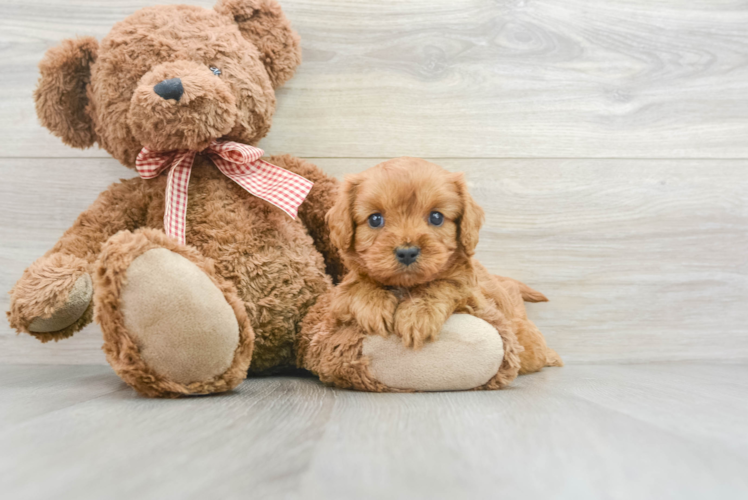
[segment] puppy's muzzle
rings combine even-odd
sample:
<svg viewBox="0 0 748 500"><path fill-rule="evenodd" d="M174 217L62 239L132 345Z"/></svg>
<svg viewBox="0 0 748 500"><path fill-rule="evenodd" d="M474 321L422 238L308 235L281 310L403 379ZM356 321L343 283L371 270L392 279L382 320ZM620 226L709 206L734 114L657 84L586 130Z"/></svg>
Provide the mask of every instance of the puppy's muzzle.
<svg viewBox="0 0 748 500"><path fill-rule="evenodd" d="M398 261L403 265L408 266L415 262L418 257L420 253L420 248L415 246L411 246L407 247L397 247L395 250L395 254Z"/></svg>

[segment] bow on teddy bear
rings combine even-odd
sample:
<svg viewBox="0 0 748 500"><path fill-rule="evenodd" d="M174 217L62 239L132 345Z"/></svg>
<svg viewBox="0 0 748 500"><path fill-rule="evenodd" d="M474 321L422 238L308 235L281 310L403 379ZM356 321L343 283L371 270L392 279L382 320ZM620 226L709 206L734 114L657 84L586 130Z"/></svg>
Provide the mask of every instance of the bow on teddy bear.
<svg viewBox="0 0 748 500"><path fill-rule="evenodd" d="M303 177L262 160L263 150L236 142L214 140L201 154L209 155L213 164L225 175L248 192L274 205L295 219L299 208L314 184ZM152 151L145 146L136 159L136 168L142 179L152 179L168 171L165 200L164 231L183 245L186 241L186 219L189 181L193 165L198 152L189 150L165 152Z"/></svg>
<svg viewBox="0 0 748 500"><path fill-rule="evenodd" d="M158 397L221 392L235 387L250 374L292 365L313 370L327 383L370 390L420 389L424 387L394 387L380 382L364 387L355 380L372 355L386 356L387 349L362 352L361 343L342 346L335 335L319 335L300 329L311 308L345 272L324 218L337 197L338 183L313 165L290 156L272 156L266 161L314 183L295 220L274 205L251 194L221 171L222 155L215 152L227 141L252 147L268 133L275 108L275 89L291 77L301 58L299 39L275 0L219 0L214 9L177 5L146 7L118 23L100 43L89 37L67 40L49 50L40 64L41 77L34 96L40 122L69 146L87 148L97 144L132 170L141 151L176 152L193 160L189 179L179 188L190 197L183 214L184 241L164 233L164 218L169 205L166 174L144 179L137 177L113 184L83 213L50 250L27 269L11 292L10 325L45 342L69 337L95 319L102 329L106 358L118 375L141 394ZM480 319L468 317L450 334L452 351L469 360L473 347L465 330L485 328ZM430 355L427 346L416 355L415 362L438 367L443 357ZM448 382L470 367L457 366L444 371Z"/></svg>

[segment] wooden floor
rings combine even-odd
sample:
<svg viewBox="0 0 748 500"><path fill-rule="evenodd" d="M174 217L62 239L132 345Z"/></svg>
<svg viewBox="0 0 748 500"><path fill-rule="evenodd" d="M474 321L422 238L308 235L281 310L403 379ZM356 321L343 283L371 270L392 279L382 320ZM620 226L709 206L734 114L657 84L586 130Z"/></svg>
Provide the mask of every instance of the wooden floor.
<svg viewBox="0 0 748 500"><path fill-rule="evenodd" d="M745 498L748 493L748 365L674 364L568 366L521 378L507 391L402 395L357 393L326 388L314 379L282 377L248 380L231 394L171 401L140 399L105 366L0 365L0 490L3 498L112 499L214 498L395 499L484 499L507 498L540 499L666 499Z"/></svg>
<svg viewBox="0 0 748 500"><path fill-rule="evenodd" d="M477 255L492 271L526 281L550 297L551 303L529 305L529 313L568 365L520 379L507 392L377 395L330 390L312 379L281 377L248 381L228 395L157 402L137 397L105 366L100 329L94 324L67 341L43 345L0 322L0 499L203 498L438 499L523 498L625 499L748 498L748 128L748 5L734 0L459 0L280 0L302 40L304 63L279 94L272 131L259 145L270 154L287 153L306 158L337 177L360 171L394 155L422 156L466 175L473 195L488 213ZM8 291L28 265L45 252L109 183L135 175L98 149L82 151L66 147L36 122L32 94L43 52L69 36L105 36L113 24L141 7L178 0L0 0L0 309L8 310ZM214 0L180 0L211 8Z"/></svg>

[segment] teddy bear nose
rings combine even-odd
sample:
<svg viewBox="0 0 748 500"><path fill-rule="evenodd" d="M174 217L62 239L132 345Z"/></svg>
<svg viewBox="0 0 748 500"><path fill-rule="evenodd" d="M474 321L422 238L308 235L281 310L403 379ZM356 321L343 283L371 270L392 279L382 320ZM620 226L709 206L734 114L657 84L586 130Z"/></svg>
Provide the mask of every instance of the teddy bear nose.
<svg viewBox="0 0 748 500"><path fill-rule="evenodd" d="M407 266L413 263L417 258L420 253L420 247L411 246L409 247L398 247L394 250L398 261L403 264Z"/></svg>
<svg viewBox="0 0 748 500"><path fill-rule="evenodd" d="M173 78L171 79L167 79L160 82L154 86L154 92L164 99L174 99L179 101L184 91L182 83L180 78Z"/></svg>

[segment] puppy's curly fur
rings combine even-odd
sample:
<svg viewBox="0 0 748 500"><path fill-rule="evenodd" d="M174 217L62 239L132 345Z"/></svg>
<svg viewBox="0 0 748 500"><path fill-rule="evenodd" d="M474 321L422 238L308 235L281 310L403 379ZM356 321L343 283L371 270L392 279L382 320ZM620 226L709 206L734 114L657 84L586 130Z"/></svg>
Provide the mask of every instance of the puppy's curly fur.
<svg viewBox="0 0 748 500"><path fill-rule="evenodd" d="M451 173L425 160L405 157L387 161L359 174L347 177L336 203L328 214L331 241L339 248L349 272L332 297L330 312L341 322L355 322L369 334L388 336L391 332L401 337L404 344L418 349L426 342L435 340L444 323L452 313L465 312L481 317L501 317L524 349L519 355L521 362L520 374L534 372L545 366L561 366L562 362L557 353L548 347L540 331L527 317L523 301L540 302L548 300L542 294L517 281L491 274L473 257L485 213L470 196L462 173ZM402 248L419 251L412 263L396 255Z"/></svg>

